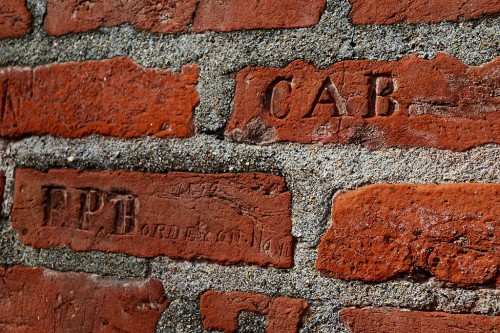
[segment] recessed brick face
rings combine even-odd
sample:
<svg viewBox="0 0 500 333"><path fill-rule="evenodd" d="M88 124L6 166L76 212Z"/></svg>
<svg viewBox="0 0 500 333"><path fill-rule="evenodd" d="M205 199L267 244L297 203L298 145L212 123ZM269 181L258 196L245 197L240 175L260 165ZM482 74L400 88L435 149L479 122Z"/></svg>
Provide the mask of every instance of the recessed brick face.
<svg viewBox="0 0 500 333"><path fill-rule="evenodd" d="M163 286L158 280L140 280L109 278L100 277L96 275L69 272L62 273L46 269L21 267L16 266L11 268L0 268L0 311L1 315L0 326L0 331L12 333L37 332L133 332L140 333L155 332L159 317L169 304L165 297Z"/></svg>
<svg viewBox="0 0 500 333"><path fill-rule="evenodd" d="M463 286L490 284L500 285L500 223L500 184L403 185L384 185L370 185L357 190L342 193L335 197L332 210L332 224L322 240L318 250L317 268L330 276L341 279L381 282L402 274L411 273L423 269L440 280Z"/></svg>
<svg viewBox="0 0 500 333"><path fill-rule="evenodd" d="M26 0L0 0L0 39L20 37L26 35L31 31L33 19L31 14L26 6Z"/></svg>
<svg viewBox="0 0 500 333"><path fill-rule="evenodd" d="M141 0L137 1L99 0L84 2L77 0L49 0L44 27L48 34L58 36L76 32L83 32L103 27L110 27L128 23L137 29L160 33L179 33L186 32L191 24L193 32L201 32L209 30L218 31L226 31L258 29L307 27L318 23L326 4L326 0L310 0L305 7L303 0L238 0L234 1L194 0Z"/></svg>
<svg viewBox="0 0 500 333"><path fill-rule="evenodd" d="M291 197L282 178L277 176L257 173L208 175L177 172L173 172L166 175L123 171L81 172L74 170L52 170L47 173L24 169L18 169L16 175L13 214L13 225L18 231L23 243L39 248L53 248L67 245L75 251L89 251L93 250L124 253L142 257L151 257L163 255L179 259L206 259L223 264L243 263L264 266L271 265L282 268L290 268L293 263L293 242L290 217Z"/></svg>
<svg viewBox="0 0 500 333"><path fill-rule="evenodd" d="M237 74L233 113L226 129L226 135L233 140L261 144L286 141L304 143L356 143L365 145L369 148L414 146L431 147L461 151L487 143L500 143L500 123L499 102L495 92L499 84L500 70L500 58L479 67L470 67L448 55L439 52L434 60L425 60L413 55L396 62L353 60L340 62L325 70L319 70L302 60L295 61L285 68L248 67Z"/></svg>
<svg viewBox="0 0 500 333"><path fill-rule="evenodd" d="M159 137L186 137L193 134L193 113L200 100L195 87L198 81L198 67L194 65L185 65L179 73L168 70L143 68L127 58L115 58L109 60L63 63L32 68L5 68L0 70L0 107L3 116L0 127L0 135L7 137L18 137L26 135L50 135L75 138L93 134L126 138L153 135Z"/></svg>
<svg viewBox="0 0 500 333"><path fill-rule="evenodd" d="M457 21L460 19L467 20L480 18L484 16L500 14L500 1L496 0L476 0L472 1L466 0L456 0L452 1L444 0L434 0L430 2L426 0L349 0L352 5L350 16L354 24L390 24L405 21L412 23L427 22L432 23L444 21Z"/></svg>
<svg viewBox="0 0 500 333"><path fill-rule="evenodd" d="M238 331L238 317L242 311L247 311L267 316L266 333L291 333L298 332L301 322L301 317L308 308L306 300L283 297L274 298L261 294L237 292L229 293L224 293L213 291L207 291L201 296L200 305L203 325L205 329L222 331L226 333L234 333Z"/></svg>
<svg viewBox="0 0 500 333"><path fill-rule="evenodd" d="M462 333L466 332L483 333L488 333L499 332L500 324L500 317L468 314L453 314L441 312L429 312L413 311L385 308L368 308L366 309L348 309L342 310L340 316L341 320L349 330L350 333L401 333L414 332L437 333L447 332L448 333Z"/></svg>

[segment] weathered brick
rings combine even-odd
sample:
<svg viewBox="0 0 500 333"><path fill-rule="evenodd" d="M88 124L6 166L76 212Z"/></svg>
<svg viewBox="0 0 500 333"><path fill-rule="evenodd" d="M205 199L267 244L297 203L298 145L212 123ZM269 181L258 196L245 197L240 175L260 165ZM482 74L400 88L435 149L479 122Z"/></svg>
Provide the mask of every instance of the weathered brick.
<svg viewBox="0 0 500 333"><path fill-rule="evenodd" d="M308 308L308 304L305 300L282 297L273 298L265 295L251 293L235 292L226 294L214 291L207 291L201 296L200 305L203 325L205 329L222 331L228 333L233 333L238 331L238 317L242 311L246 311L268 316L267 317L266 333L288 333L297 332L301 323L301 317Z"/></svg>
<svg viewBox="0 0 500 333"><path fill-rule="evenodd" d="M385 308L368 308L366 309L346 309L341 312L340 317L351 333L399 333L414 332L437 333L462 333L466 332L483 333L496 333L500 332L500 317L487 316L468 314L453 314L441 312L429 312L413 311Z"/></svg>
<svg viewBox="0 0 500 333"><path fill-rule="evenodd" d="M31 32L33 19L31 14L26 6L26 0L0 0L0 39L20 37Z"/></svg>
<svg viewBox="0 0 500 333"><path fill-rule="evenodd" d="M460 286L470 286L496 283L500 287L500 184L392 185L370 185L357 190L342 193L334 198L332 212L332 224L322 240L318 250L317 268L330 276L341 279L377 282L385 281L396 276L414 272L426 272L440 280L453 283Z"/></svg>
<svg viewBox="0 0 500 333"><path fill-rule="evenodd" d="M262 144L284 141L307 143L319 142L332 143L359 143L373 149L383 146L415 146L434 147L461 151L487 143L500 143L500 102L497 92L500 81L500 58L479 67L470 67L448 55L439 52L434 60L425 60L413 55L396 62L357 60L339 62L324 70L319 70L302 60L295 61L285 68L249 67L237 73L233 113L226 129L226 134L231 140Z"/></svg>
<svg viewBox="0 0 500 333"><path fill-rule="evenodd" d="M79 0L49 0L44 28L49 34L58 36L74 32L83 32L98 28L129 24L139 29L162 33L173 33L186 32L192 23L192 31L201 32L209 30L216 31L227 31L257 29L286 28L305 27L317 24L326 5L326 0L311 0L305 7L303 0L237 0L229 1L207 0L154 0L125 1L115 0L99 0L83 2Z"/></svg>
<svg viewBox="0 0 500 333"><path fill-rule="evenodd" d="M100 277L95 275L79 273L62 273L46 269L20 267L0 268L0 331L11 333L46 332L135 332L140 333L155 332L159 317L168 305L162 284L156 280L140 280L109 278Z"/></svg>
<svg viewBox="0 0 500 333"><path fill-rule="evenodd" d="M304 27L311 26L318 23L321 15L325 8L326 4L326 0L311 0L305 5L303 0L234 0L230 1L208 0L201 0L194 20L193 31L197 32L201 32L209 30L216 31L227 31L257 29L287 28Z"/></svg>
<svg viewBox="0 0 500 333"><path fill-rule="evenodd" d="M103 27L109 27L124 24L129 24L139 29L162 33L172 33L185 32L192 20L192 16L196 8L197 0L136 0L132 1L106 0L83 1L79 0L48 0L47 13L43 28L50 34L58 36L74 32L82 32Z"/></svg>
<svg viewBox="0 0 500 333"><path fill-rule="evenodd" d="M76 251L97 250L107 252L118 252L143 257L151 257L162 255L180 259L207 259L223 264L243 263L288 268L293 265L293 238L291 234L291 197L282 178L277 176L258 173L208 175L178 172L158 174L118 171L97 172L70 170L52 170L47 173L24 169L16 170L13 214L13 225L18 230L23 243L39 248L49 248L67 246Z"/></svg>
<svg viewBox="0 0 500 333"><path fill-rule="evenodd" d="M457 0L453 1L445 0L434 0L430 2L427 0L350 0L352 7L350 14L353 24L391 24L397 22L406 21L410 23L428 22L432 23L444 21L452 21L476 19L489 15L496 15L500 14L500 0Z"/></svg>
<svg viewBox="0 0 500 333"><path fill-rule="evenodd" d="M0 123L0 136L17 137L25 135L42 135L47 134L72 138L93 134L128 138L152 135L159 137L187 137L193 133L193 112L199 101L199 96L195 88L199 71L197 65L185 65L179 73L168 70L143 68L127 58L116 58L108 60L53 64L32 69L28 68L7 68L0 70L0 108L3 117Z"/></svg>

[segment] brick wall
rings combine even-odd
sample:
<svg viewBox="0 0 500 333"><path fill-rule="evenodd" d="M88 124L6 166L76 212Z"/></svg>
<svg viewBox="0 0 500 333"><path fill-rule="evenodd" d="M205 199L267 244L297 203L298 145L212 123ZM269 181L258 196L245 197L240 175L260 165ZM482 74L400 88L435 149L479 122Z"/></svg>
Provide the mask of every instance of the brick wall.
<svg viewBox="0 0 500 333"><path fill-rule="evenodd" d="M483 0L471 1L272 0L140 0L0 0L0 188L3 200L0 227L0 332L351 332L500 332L500 1Z"/></svg>

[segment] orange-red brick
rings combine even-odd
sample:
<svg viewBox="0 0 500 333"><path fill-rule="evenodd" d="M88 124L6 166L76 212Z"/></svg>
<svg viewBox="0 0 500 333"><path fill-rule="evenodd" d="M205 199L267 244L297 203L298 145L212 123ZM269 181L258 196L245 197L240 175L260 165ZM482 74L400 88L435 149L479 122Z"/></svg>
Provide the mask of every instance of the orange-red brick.
<svg viewBox="0 0 500 333"><path fill-rule="evenodd" d="M0 39L20 37L27 34L31 31L32 27L33 18L26 6L26 0L0 0Z"/></svg>
<svg viewBox="0 0 500 333"><path fill-rule="evenodd" d="M23 243L39 248L51 248L65 246L77 251L89 251L93 250L124 253L142 257L151 257L162 255L180 259L205 259L224 264L246 263L264 266L271 265L282 268L290 268L293 263L293 238L291 234L291 197L282 178L277 176L259 173L229 174L200 174L177 172L163 174L117 171L96 172L71 170L52 170L46 173L25 169L16 170L13 213L13 226L18 230Z"/></svg>
<svg viewBox="0 0 500 333"><path fill-rule="evenodd" d="M306 5L303 0L234 0L230 1L208 0L201 0L193 24L193 31L198 32L202 32L207 30L218 31L227 31L257 29L290 28L311 26L318 23L321 15L325 8L326 4L326 0L309 0Z"/></svg>
<svg viewBox="0 0 500 333"><path fill-rule="evenodd" d="M177 33L186 32L191 24L193 32L201 32L209 30L218 31L226 31L256 29L287 28L304 27L317 24L326 5L326 0L310 0L305 7L303 0L239 0L225 1L203 0L141 0L131 1L109 0L97 0L85 2L77 0L49 0L44 27L49 34L58 36L70 33L87 31L98 28L129 24L138 29L161 33Z"/></svg>
<svg viewBox="0 0 500 333"><path fill-rule="evenodd" d="M500 184L390 185L373 185L342 193L334 198L332 212L332 224L322 240L318 250L317 268L330 276L341 279L380 282L408 273L426 271L440 280L453 283L460 286L470 286L490 284L500 285Z"/></svg>
<svg viewBox="0 0 500 333"><path fill-rule="evenodd" d="M368 308L366 309L346 309L341 312L340 317L351 333L401 333L414 332L437 333L461 333L465 332L484 333L491 333L498 332L500 327L500 317L496 316L486 316L470 314L453 314L441 312L432 312L410 311L386 308Z"/></svg>
<svg viewBox="0 0 500 333"><path fill-rule="evenodd" d="M197 0L158 0L154 1L148 0L123 1L117 0L96 0L92 1L68 0L48 0L47 13L43 28L50 34L57 36L75 32L82 32L103 27L116 26L122 24L129 24L139 29L162 33L172 33L185 32L190 23L197 4Z"/></svg>
<svg viewBox="0 0 500 333"><path fill-rule="evenodd" d="M238 331L238 316L243 311L251 312L267 316L266 333L291 333L298 332L301 322L302 316L308 308L306 300L283 297L278 297L274 298L261 294L237 292L229 293L224 293L213 291L207 291L201 296L200 305L203 325L205 329L222 331L226 333L234 333Z"/></svg>
<svg viewBox="0 0 500 333"><path fill-rule="evenodd" d="M48 332L133 332L141 333L155 332L159 317L169 304L165 297L163 286L158 280L142 280L107 278L89 274L68 272L62 273L45 269L20 267L0 268L0 331L11 333Z"/></svg>
<svg viewBox="0 0 500 333"><path fill-rule="evenodd" d="M394 62L356 60L339 62L324 70L319 70L302 60L295 61L285 68L248 67L237 74L233 113L226 129L226 135L233 140L261 144L285 141L304 143L324 142L329 143L359 143L373 149L379 147L410 146L433 147L461 151L487 143L500 143L500 101L496 92L500 82L500 58L478 67L470 67L448 55L439 52L433 60L425 60L413 55Z"/></svg>
<svg viewBox="0 0 500 333"><path fill-rule="evenodd" d="M143 68L127 58L115 58L108 60L64 63L31 68L7 68L0 70L0 109L2 113L2 119L0 123L0 135L6 137L18 137L26 135L50 135L75 138L93 134L128 138L152 135L159 137L186 137L193 134L193 112L199 101L199 96L195 88L198 78L198 67L194 65L185 65L179 73L168 70Z"/></svg>
<svg viewBox="0 0 500 333"><path fill-rule="evenodd" d="M350 0L352 7L350 14L353 24L391 24L397 22L406 21L410 23L428 22L433 23L443 21L457 21L461 19L467 20L480 18L484 16L500 14L500 1L496 0L435 0L431 1L423 0Z"/></svg>

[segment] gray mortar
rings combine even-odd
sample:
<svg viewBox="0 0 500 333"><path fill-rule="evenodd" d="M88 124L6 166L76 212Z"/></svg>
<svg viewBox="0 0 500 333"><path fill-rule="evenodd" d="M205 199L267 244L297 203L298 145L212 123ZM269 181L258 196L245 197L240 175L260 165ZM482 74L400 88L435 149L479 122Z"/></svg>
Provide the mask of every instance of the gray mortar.
<svg viewBox="0 0 500 333"><path fill-rule="evenodd" d="M389 26L353 26L347 17L350 7L347 0L329 1L320 23L310 28L219 33L162 35L138 31L128 26L114 27L56 38L47 36L41 28L47 2L39 0L28 0L29 8L35 13L35 28L33 33L21 39L0 41L0 65L34 66L60 62L128 56L143 66L179 69L182 65L194 62L200 65L201 71L198 89L202 101L195 114L196 134L193 138L164 140L153 138L125 140L95 136L71 140L46 136L0 142L0 169L7 177L0 231L0 265L21 265L46 267L62 271L78 271L123 277L154 277L162 280L171 303L160 320L157 332L202 332L198 297L207 290L258 292L273 296L305 297L311 306L311 312L301 332L346 332L339 320L339 310L345 307L386 306L464 313L500 315L500 290L490 289L467 290L444 285L433 279L418 281L407 278L376 284L342 281L323 276L314 267L317 246L329 225L332 197L339 191L376 183L399 183L500 182L500 145L487 145L461 153L428 148L384 149L373 151L354 145L320 145L276 144L262 147L230 142L221 135L231 112L234 89L234 73L247 66L284 66L296 59L305 59L322 69L345 59L395 60L417 51L424 57L432 57L437 50L450 54L470 65L480 65L500 56L500 18L492 17L465 22L409 25L401 23ZM120 169L159 172L177 170L208 173L258 171L282 175L286 180L293 199L293 234L297 241L294 268L286 270L248 266L223 266L203 261L187 262L161 257L149 260L124 255L95 252L75 253L67 249L37 250L22 245L11 225L10 215L13 198L13 177L15 166L43 170L63 167L96 170ZM240 332L264 332L264 317L246 313L240 316Z"/></svg>

